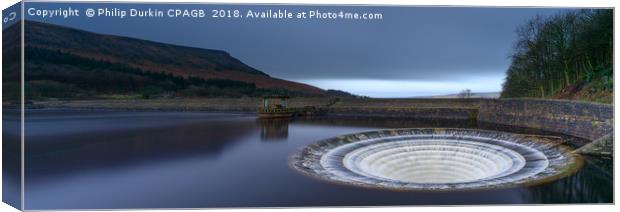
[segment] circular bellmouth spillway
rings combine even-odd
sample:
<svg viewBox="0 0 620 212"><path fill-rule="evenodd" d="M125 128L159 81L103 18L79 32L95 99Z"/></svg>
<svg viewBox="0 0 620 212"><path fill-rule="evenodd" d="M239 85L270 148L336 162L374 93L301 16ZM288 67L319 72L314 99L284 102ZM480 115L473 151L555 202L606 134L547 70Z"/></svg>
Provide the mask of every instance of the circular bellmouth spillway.
<svg viewBox="0 0 620 212"><path fill-rule="evenodd" d="M426 190L456 190L502 188L523 185L531 185L550 181L571 174L580 168L582 162L580 156L572 151L570 147L564 146L560 138L482 130L462 129L395 129L360 133L336 137L311 144L291 156L290 165L295 169L308 175L333 182L365 187L405 191Z"/></svg>

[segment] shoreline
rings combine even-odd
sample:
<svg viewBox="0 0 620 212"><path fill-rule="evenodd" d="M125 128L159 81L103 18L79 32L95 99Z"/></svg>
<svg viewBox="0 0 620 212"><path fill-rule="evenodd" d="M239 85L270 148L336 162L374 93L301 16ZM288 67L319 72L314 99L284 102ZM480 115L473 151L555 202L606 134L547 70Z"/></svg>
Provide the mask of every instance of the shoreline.
<svg viewBox="0 0 620 212"><path fill-rule="evenodd" d="M297 108L312 107L324 110L331 116L391 117L459 119L475 119L481 99L395 99L345 98L299 97L289 99L287 106L291 108ZM120 100L80 100L58 101L34 101L25 105L26 109L38 110L43 109L61 109L94 110L135 111L168 111L183 112L188 111L257 114L262 102L262 98L203 98L201 99L142 99Z"/></svg>
<svg viewBox="0 0 620 212"><path fill-rule="evenodd" d="M325 111L317 117L399 118L417 120L445 120L464 121L468 120L491 125L501 125L537 129L571 136L592 141L596 141L606 136L613 135L613 105L578 101L538 99L402 99L339 98L290 98L287 106L292 108L315 107ZM261 102L260 98L214 98L210 99L149 99L127 100L91 100L47 101L31 102L26 105L27 110L64 110L158 112L196 112L231 113L249 115L256 115ZM601 146L608 146L603 139ZM585 145L581 142L578 146ZM3 105L5 110L7 105Z"/></svg>

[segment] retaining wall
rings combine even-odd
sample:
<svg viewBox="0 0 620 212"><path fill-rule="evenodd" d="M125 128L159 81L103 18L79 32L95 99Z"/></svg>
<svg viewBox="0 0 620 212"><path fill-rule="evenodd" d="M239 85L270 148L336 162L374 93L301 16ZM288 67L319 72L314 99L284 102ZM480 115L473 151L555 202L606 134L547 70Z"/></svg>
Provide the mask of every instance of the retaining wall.
<svg viewBox="0 0 620 212"><path fill-rule="evenodd" d="M344 98L329 107L328 106L327 111L330 116L349 116L372 117L395 117L406 118L429 119L454 119L463 120L467 119L476 120L480 99L424 99L420 98L412 99L367 99L363 98L359 99L348 99Z"/></svg>
<svg viewBox="0 0 620 212"><path fill-rule="evenodd" d="M382 117L405 118L430 119L471 120L475 120L477 116L478 108L329 108L327 112L329 116L345 116L368 117Z"/></svg>
<svg viewBox="0 0 620 212"><path fill-rule="evenodd" d="M613 106L605 104L559 100L523 99L489 99L481 101L477 119L480 122L515 126L533 128L560 133L586 139L593 141L606 135L613 133Z"/></svg>

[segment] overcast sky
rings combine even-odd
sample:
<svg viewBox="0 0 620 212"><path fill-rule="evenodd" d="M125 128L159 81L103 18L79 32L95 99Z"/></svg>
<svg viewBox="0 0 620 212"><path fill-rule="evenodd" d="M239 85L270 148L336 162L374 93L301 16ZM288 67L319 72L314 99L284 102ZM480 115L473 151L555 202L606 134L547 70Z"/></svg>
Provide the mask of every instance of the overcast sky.
<svg viewBox="0 0 620 212"><path fill-rule="evenodd" d="M382 13L384 19L371 21L355 20L274 20L226 19L120 18L100 17L61 18L45 19L26 17L31 19L70 26L96 32L134 37L150 40L187 46L224 50L245 63L274 77L306 83L326 89L338 89L361 95L376 97L405 97L450 94L457 93L466 87L475 92L488 92L499 91L510 61L508 57L515 39L515 28L537 14L546 15L557 13L558 9L525 8L385 7L256 6L194 5L163 5L79 4L71 3L71 7L83 10L89 7L127 8L167 8L234 9L245 10L287 9L291 11L314 10ZM51 9L70 6L69 4L27 3L26 8L33 7Z"/></svg>

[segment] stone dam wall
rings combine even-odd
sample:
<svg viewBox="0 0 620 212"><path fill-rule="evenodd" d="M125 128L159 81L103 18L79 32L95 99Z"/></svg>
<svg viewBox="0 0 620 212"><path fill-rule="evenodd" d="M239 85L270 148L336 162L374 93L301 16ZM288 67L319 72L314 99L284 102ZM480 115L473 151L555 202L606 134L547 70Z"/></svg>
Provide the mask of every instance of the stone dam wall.
<svg viewBox="0 0 620 212"><path fill-rule="evenodd" d="M382 117L391 117L425 119L463 120L467 119L476 121L481 125L502 126L534 129L571 136L589 141L601 142L597 147L604 146L596 149L613 149L605 147L610 145L609 139L599 139L613 134L613 105L595 103L560 100L532 99L344 99L327 108L328 115L333 116ZM578 142L575 146L581 146L586 143Z"/></svg>
<svg viewBox="0 0 620 212"><path fill-rule="evenodd" d="M477 117L478 109L480 105L480 99L343 99L327 108L327 113L331 116L346 116L369 117L388 117L426 119L442 119L475 120Z"/></svg>
<svg viewBox="0 0 620 212"><path fill-rule="evenodd" d="M613 133L613 124L614 114L612 105L594 103L557 100L525 99L488 99L481 101L477 119L478 122L532 128L569 135L593 141Z"/></svg>
<svg viewBox="0 0 620 212"><path fill-rule="evenodd" d="M471 119L476 120L478 109L474 108L394 108L390 109L378 108L353 109L341 108L330 108L327 113L331 116L346 116L369 117L378 117L401 118L433 119L449 119L453 120L455 119L462 120Z"/></svg>
<svg viewBox="0 0 620 212"><path fill-rule="evenodd" d="M614 144L613 146L614 140L614 138L613 133L610 133L596 140L595 140L590 143L585 145L577 150L577 152L581 154L592 155L597 155L610 157L613 156Z"/></svg>

